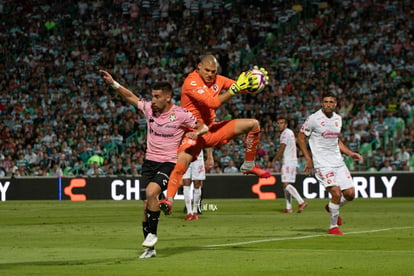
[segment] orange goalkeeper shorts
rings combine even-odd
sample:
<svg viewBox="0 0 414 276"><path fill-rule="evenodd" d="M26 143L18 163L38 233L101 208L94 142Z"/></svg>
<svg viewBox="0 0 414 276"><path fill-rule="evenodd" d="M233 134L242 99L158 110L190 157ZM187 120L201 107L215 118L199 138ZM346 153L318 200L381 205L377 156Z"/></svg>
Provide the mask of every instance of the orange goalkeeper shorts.
<svg viewBox="0 0 414 276"><path fill-rule="evenodd" d="M189 153L193 156L193 160L197 159L198 155L202 149L216 146L226 144L235 137L235 127L236 119L232 119L234 120L229 120L215 123L210 127L208 132L194 140L184 137L178 151L179 152L185 151Z"/></svg>

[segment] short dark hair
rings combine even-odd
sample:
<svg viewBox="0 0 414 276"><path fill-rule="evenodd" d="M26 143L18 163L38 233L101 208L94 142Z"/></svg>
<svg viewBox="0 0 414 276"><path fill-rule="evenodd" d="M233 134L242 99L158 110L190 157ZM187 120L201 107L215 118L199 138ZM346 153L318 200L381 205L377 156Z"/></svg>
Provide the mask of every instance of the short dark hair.
<svg viewBox="0 0 414 276"><path fill-rule="evenodd" d="M151 88L153 90L162 90L164 94L165 93L172 95L173 94L173 90L172 86L169 82L161 81L162 82L157 82L152 85Z"/></svg>
<svg viewBox="0 0 414 276"><path fill-rule="evenodd" d="M276 119L276 121L280 120L284 120L287 124L288 121L286 117L284 116L278 116Z"/></svg>
<svg viewBox="0 0 414 276"><path fill-rule="evenodd" d="M327 91L323 93L322 98L323 99L327 97L331 97L335 98L335 101L337 97L336 96L332 91Z"/></svg>

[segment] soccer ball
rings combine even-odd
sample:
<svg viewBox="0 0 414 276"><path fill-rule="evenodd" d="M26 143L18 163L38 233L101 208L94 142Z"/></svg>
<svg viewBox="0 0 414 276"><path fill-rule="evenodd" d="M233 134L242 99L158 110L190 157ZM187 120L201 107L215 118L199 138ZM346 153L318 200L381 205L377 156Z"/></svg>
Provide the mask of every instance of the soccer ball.
<svg viewBox="0 0 414 276"><path fill-rule="evenodd" d="M256 79L258 82L258 88L256 89L249 90L250 93L255 94L261 93L264 89L266 85L266 77L264 73L258 69L252 68L254 69L251 69L247 72L252 72L252 76L251 77Z"/></svg>

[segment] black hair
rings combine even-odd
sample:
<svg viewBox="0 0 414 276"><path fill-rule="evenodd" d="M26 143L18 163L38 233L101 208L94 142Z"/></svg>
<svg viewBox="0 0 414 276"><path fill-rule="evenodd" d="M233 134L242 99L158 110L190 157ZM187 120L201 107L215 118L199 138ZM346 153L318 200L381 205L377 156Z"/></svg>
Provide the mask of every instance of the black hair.
<svg viewBox="0 0 414 276"><path fill-rule="evenodd" d="M172 95L173 93L173 89L170 83L169 82L161 81L163 82L158 82L154 83L151 87L152 90L162 90L164 94L165 93Z"/></svg>
<svg viewBox="0 0 414 276"><path fill-rule="evenodd" d="M327 97L331 97L335 98L335 100L337 99L336 95L332 92L330 91L326 91L328 92L324 92L322 96L322 100L323 99Z"/></svg>

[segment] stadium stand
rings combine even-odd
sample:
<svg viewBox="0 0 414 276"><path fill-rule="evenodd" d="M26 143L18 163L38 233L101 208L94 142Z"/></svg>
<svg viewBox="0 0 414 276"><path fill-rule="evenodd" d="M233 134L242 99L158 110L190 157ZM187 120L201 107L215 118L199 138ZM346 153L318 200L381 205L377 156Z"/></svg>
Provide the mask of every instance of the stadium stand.
<svg viewBox="0 0 414 276"><path fill-rule="evenodd" d="M145 148L145 119L103 84L97 69L104 68L111 71L118 80L142 96L146 96L152 81L167 80L173 84L177 103L182 78L194 68L200 55L208 52L216 54L220 61L222 74L235 78L240 71L248 69L256 64L266 67L270 73L270 85L258 96L246 95L236 98L224 108L217 110L219 119L239 117L255 117L260 120L262 128L260 155L257 162L264 168L277 150L276 116L283 115L289 117L290 127L297 131L306 116L319 107L319 96L323 91L331 90L338 94L340 112L344 119L344 125L351 125L363 109L378 136L372 137L368 126L357 129L350 127L362 146L370 144L371 151L366 153L369 158L362 164L346 162L354 170L367 170L372 168L373 159L387 150L398 152L404 146L411 158L402 161L399 170L413 170L414 111L412 99L414 94L414 54L413 43L414 15L409 1L284 1L280 0L246 1L121 1L55 1L36 0L22 1L2 0L0 4L0 131L0 158L1 176L54 175L53 165L58 163L64 175L86 175L90 167L88 160L93 155L102 156L104 160L100 168L101 175L139 174ZM243 155L241 139L225 146L237 165L236 155ZM214 155L219 166L221 149L215 149ZM375 162L373 169L380 170L383 162Z"/></svg>

